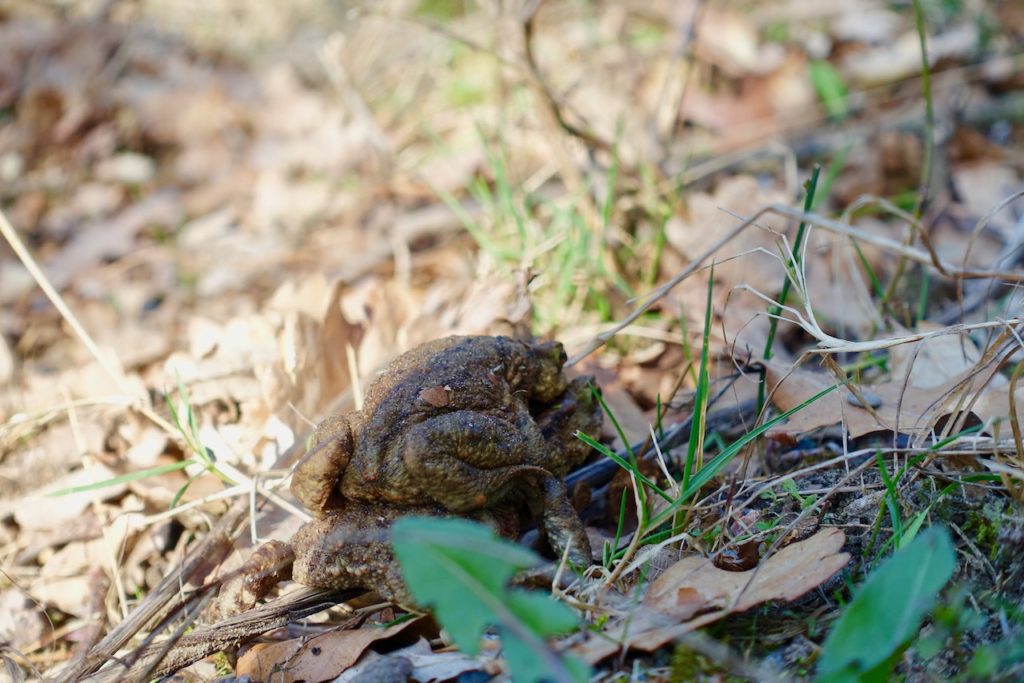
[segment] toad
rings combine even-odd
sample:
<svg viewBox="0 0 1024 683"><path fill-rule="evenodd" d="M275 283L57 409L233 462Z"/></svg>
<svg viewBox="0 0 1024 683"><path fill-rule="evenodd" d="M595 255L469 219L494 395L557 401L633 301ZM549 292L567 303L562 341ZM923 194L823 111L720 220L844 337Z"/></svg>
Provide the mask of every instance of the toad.
<svg viewBox="0 0 1024 683"><path fill-rule="evenodd" d="M213 609L213 618L224 618L250 609L276 585L287 578L312 588L371 590L392 603L412 607L416 605L405 585L399 563L395 559L391 543L391 527L398 518L411 515L449 517L453 514L438 505L409 506L345 500L338 506L299 528L289 542L269 541L256 548L243 566L224 581ZM482 510L466 515L472 520L488 525L501 537L512 540L518 535L518 519L511 507L494 510Z"/></svg>
<svg viewBox="0 0 1024 683"><path fill-rule="evenodd" d="M559 555L568 549L571 562L585 567L591 560L590 546L582 524L570 502L562 478L585 459L590 448L574 436L577 430L594 435L601 423L601 410L583 377L568 382L562 371L567 356L560 342L527 343L504 337L455 336L427 342L395 359L368 390L362 410L329 418L316 428L313 447L294 469L291 491L316 517L325 517L344 500L410 506L438 506L451 513L463 515L505 506L525 506L538 515L551 548Z"/></svg>

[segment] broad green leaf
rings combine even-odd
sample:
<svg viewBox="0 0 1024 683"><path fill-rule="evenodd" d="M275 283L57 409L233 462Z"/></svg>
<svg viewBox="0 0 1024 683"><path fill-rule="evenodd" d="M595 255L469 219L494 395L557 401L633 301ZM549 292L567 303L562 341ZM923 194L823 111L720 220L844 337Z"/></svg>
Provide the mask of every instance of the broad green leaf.
<svg viewBox="0 0 1024 683"><path fill-rule="evenodd" d="M578 621L570 609L545 595L509 589L506 584L516 572L538 565L541 561L534 553L500 539L488 528L465 520L412 517L398 520L392 530L392 540L408 589L419 603L431 606L438 621L447 629L455 643L468 654L477 653L482 632L490 625L496 626L501 634L506 657L515 680L586 681L587 673L584 666L582 677L577 675L578 665L563 661L545 644L544 637L570 631Z"/></svg>
<svg viewBox="0 0 1024 683"><path fill-rule="evenodd" d="M585 683L589 678L590 673L586 665L574 658L561 658L547 647L543 642L531 633L515 634L502 630L502 646L511 676L511 680L527 683L553 682L558 683Z"/></svg>
<svg viewBox="0 0 1024 683"><path fill-rule="evenodd" d="M419 602L434 606L436 615L462 650L473 655L477 650L481 633L489 624L496 623L495 614L504 609L501 599L506 584L516 571L536 565L541 561L534 554L520 547L500 542L489 529L466 520L411 517L398 520L392 530L392 540L407 586Z"/></svg>
<svg viewBox="0 0 1024 683"><path fill-rule="evenodd" d="M909 544L879 566L866 580L843 612L826 640L819 666L819 681L886 681L899 655L917 634L923 619L932 611L940 591L951 578L955 569L955 552L948 532L944 527L934 526L921 533Z"/></svg>
<svg viewBox="0 0 1024 683"><path fill-rule="evenodd" d="M578 624L578 620L574 612L565 605L552 599L549 595L543 593L514 590L509 592L505 599L511 612L519 616L527 626L536 632L554 635L570 633Z"/></svg>

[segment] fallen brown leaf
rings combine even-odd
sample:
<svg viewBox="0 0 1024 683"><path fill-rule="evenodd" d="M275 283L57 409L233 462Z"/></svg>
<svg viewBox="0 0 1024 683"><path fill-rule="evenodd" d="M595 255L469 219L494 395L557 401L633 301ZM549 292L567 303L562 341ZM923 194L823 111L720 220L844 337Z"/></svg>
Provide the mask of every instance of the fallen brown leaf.
<svg viewBox="0 0 1024 683"><path fill-rule="evenodd" d="M889 350L889 364L891 375L895 378L905 378L909 369L908 385L924 389L934 388L945 384L971 370L982 355L968 335L947 334L926 339L916 344L907 344L894 347ZM916 332L933 332L939 330L943 327L923 320L917 327Z"/></svg>
<svg viewBox="0 0 1024 683"><path fill-rule="evenodd" d="M610 625L600 637L595 636L573 648L574 653L593 664L619 651L623 647L650 652L680 636L724 617L769 601L792 601L821 585L848 564L851 555L840 551L845 542L845 533L837 528L826 528L803 541L789 545L764 561L756 568L741 572L731 572L717 568L711 559L698 556L687 557L672 565L651 584L643 601L643 610Z"/></svg>
<svg viewBox="0 0 1024 683"><path fill-rule="evenodd" d="M648 589L642 604L677 619L685 620L710 609L722 611L722 615L744 611L758 604L773 600L792 601L821 584L847 564L850 555L839 551L845 542L845 534L839 528L827 528L805 540L789 545L767 559L756 568L740 572L727 571L716 567L710 559L699 556L686 557L661 574Z"/></svg>
<svg viewBox="0 0 1024 683"><path fill-rule="evenodd" d="M415 619L384 628L366 627L354 630L333 630L308 639L297 639L266 645L256 645L240 658L236 670L236 676L249 676L254 681L265 681L273 672L275 682L290 683L301 681L320 681L333 679L357 662L372 643L392 637L422 620Z"/></svg>
<svg viewBox="0 0 1024 683"><path fill-rule="evenodd" d="M450 651L434 652L426 638L420 638L416 643L383 655L370 651L340 677L338 681L364 680L362 676L367 676L367 680L391 680L381 677L374 679L368 678L376 671L380 677L386 673L380 669L381 660L405 659L411 669L407 679L417 681L449 681L458 679L463 674L469 672L489 672L488 665L493 666L495 650L485 651L474 657L458 652Z"/></svg>
<svg viewBox="0 0 1024 683"><path fill-rule="evenodd" d="M848 386L843 386L802 409L787 420L784 430L802 433L828 426L843 424L853 438L873 432L897 430L906 434L920 434L930 429L936 419L945 413L953 398L951 391L956 385L960 378L945 380L942 385L925 388L907 385L901 379L857 388L860 397ZM766 363L769 389L772 393L772 402L781 412L794 408L824 389L836 384L836 379L827 374L801 369L789 373L790 368L782 364ZM869 406L862 407L861 398Z"/></svg>

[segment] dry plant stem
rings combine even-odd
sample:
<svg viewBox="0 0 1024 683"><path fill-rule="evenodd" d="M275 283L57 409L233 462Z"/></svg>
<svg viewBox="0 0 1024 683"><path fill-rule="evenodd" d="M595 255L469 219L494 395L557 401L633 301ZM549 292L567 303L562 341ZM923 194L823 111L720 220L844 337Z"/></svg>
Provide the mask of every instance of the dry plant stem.
<svg viewBox="0 0 1024 683"><path fill-rule="evenodd" d="M978 547L973 539L971 538L974 534L969 535L964 532L959 525L952 521L949 521L949 525L965 545L969 548L977 563L984 567L993 586L998 586L1000 583L1001 572L997 571L988 558Z"/></svg>
<svg viewBox="0 0 1024 683"><path fill-rule="evenodd" d="M1024 189L1009 196L988 211L985 215L974 227L967 245L962 262L962 267L966 267L970 254L974 247L975 243L981 232L996 215L1012 203L1024 195ZM1001 264L1020 248L1021 244L1019 240L1005 245L993 263ZM960 281L957 288L957 298L962 310L965 306L964 301L963 282ZM1018 220L1014 233L1020 236L1024 223L1024 216L1021 216ZM990 290L994 283L989 283L984 295L987 299ZM1019 262L1020 255L1015 259Z"/></svg>
<svg viewBox="0 0 1024 683"><path fill-rule="evenodd" d="M681 271L668 282L653 292L629 315L610 329L598 335L593 339L580 351L567 361L566 367L571 367L596 350L600 348L618 333L641 317L649 308L666 295L669 291L699 269L707 259L754 222L755 217L735 227L714 243L699 256L694 259Z"/></svg>
<svg viewBox="0 0 1024 683"><path fill-rule="evenodd" d="M125 620L119 624L80 662L74 664L60 674L57 680L69 683L94 672L111 659L138 633L163 614L169 603L200 569L209 567L210 558L221 555L224 551L229 550L234 539L243 524L248 508L246 499L239 499L234 502L229 509L217 522L212 530L190 550L188 557L177 570L170 571Z"/></svg>
<svg viewBox="0 0 1024 683"><path fill-rule="evenodd" d="M755 118L731 128L732 134L727 142L682 144L675 150L676 158L697 158L700 163L679 175L678 184L685 186L716 171L735 167L738 163L784 145L802 159L820 158L845 147L853 140L863 144L872 136L885 131L921 130L920 94L909 89L902 95L892 95L893 83L849 92L852 98L864 98L860 108L865 111L885 112L864 121L857 121L837 127L823 128L823 118L819 113L799 114L789 118L781 131L771 117ZM980 126L1008 118L1019 119L1022 99L1018 94L944 107L957 112L955 121L970 126ZM1006 60L1001 57L963 67L947 69L933 75L933 90L937 100L947 103L968 84L983 81L985 71ZM945 116L945 125L952 125L951 117ZM905 84L920 78L916 77L906 79Z"/></svg>
<svg viewBox="0 0 1024 683"><path fill-rule="evenodd" d="M1016 390L1020 376L1024 371L1024 360L1015 367L1010 379L1008 396L1009 402L1010 424L1013 436L1016 458L1007 458L1019 468L1024 469L1024 443L1019 422L1016 418L1017 412ZM1020 504L1024 504L1024 492L1020 483L1015 482L1005 473L1000 473L1000 478L1007 489Z"/></svg>
<svg viewBox="0 0 1024 683"><path fill-rule="evenodd" d="M126 383L120 369L112 365L109 360L101 351L91 336L52 285L22 241L4 213L0 210L0 231L26 269L50 301L69 325L89 352L125 395L136 396L136 392Z"/></svg>
<svg viewBox="0 0 1024 683"><path fill-rule="evenodd" d="M229 648L257 635L332 607L350 597L349 593L317 589L305 589L211 625L203 627L182 636L166 654L165 658L151 670L154 676L165 676L220 650ZM83 680L98 683L136 679L151 662L152 657L161 650L164 644L151 644L144 649L138 663L127 672L120 666L113 666Z"/></svg>
<svg viewBox="0 0 1024 683"><path fill-rule="evenodd" d="M623 555L612 572L602 583L603 589L612 586L622 574L639 547L642 539L643 526L647 517L647 512L639 494L639 485L634 472L630 471L629 473L637 511L638 525Z"/></svg>
<svg viewBox="0 0 1024 683"><path fill-rule="evenodd" d="M957 416L955 420L948 421L939 435L940 440L946 438L951 434L959 432L963 429L969 414L984 391L1017 348L1013 343L1020 340L1014 328L1008 324L1007 329L1001 332L994 342L990 344L969 375L960 382L950 393L960 392L952 414ZM983 372L987 372L980 383L975 381Z"/></svg>
<svg viewBox="0 0 1024 683"><path fill-rule="evenodd" d="M599 150L611 151L613 146L605 140L588 131L582 129L569 122L565 116L559 103L541 75L534 53L532 45L534 32L534 23L541 3L537 3L522 21L524 55L531 82L550 114L564 132L580 140L589 147Z"/></svg>
<svg viewBox="0 0 1024 683"><path fill-rule="evenodd" d="M135 680L146 681L151 679L156 668L165 658L172 648L192 625L202 612L209 604L215 593L209 590L195 606L188 612L168 639L164 642L159 644L156 655L147 659L140 656L139 649L132 653L134 664L131 669L141 670L128 676ZM142 652L147 651L144 646Z"/></svg>
<svg viewBox="0 0 1024 683"><path fill-rule="evenodd" d="M91 594L88 599L89 612L86 618L86 624L80 632L84 639L74 646L74 661L83 659L94 644L99 640L106 622L106 615L105 602L109 587L109 582L101 569L92 569L89 576L89 585Z"/></svg>
<svg viewBox="0 0 1024 683"><path fill-rule="evenodd" d="M766 214L773 214L795 221L802 221L897 254L906 255L909 260L933 267L941 274L952 279L1000 279L1013 283L1024 282L1024 270L991 270L960 268L941 259L937 254L904 245L899 241L876 235L814 213L800 211L781 204L772 204L760 210L729 231L693 260L669 281L643 298L642 302L631 313L610 329L598 335L568 361L566 366L572 366L605 344L619 332L634 322L677 285L702 267L704 262L725 245ZM879 342L867 342L861 350L858 345L832 338L830 343L845 351L872 350L914 341L926 335L891 340L886 346L878 346ZM993 327L1004 323L992 323L961 327L956 329L978 329L984 327Z"/></svg>
<svg viewBox="0 0 1024 683"><path fill-rule="evenodd" d="M123 548L116 548L111 537L110 526L111 520L108 512L104 507L97 491L93 491L91 497L91 504L95 515L101 524L101 532L111 575L114 583L121 613L120 618L127 616L127 600L126 593L120 572L118 558ZM89 452L81 432L77 410L70 405L70 395L65 387L61 387L60 392L67 411L69 424L75 442L75 446L87 471L93 464L93 457ZM88 643L80 651L83 656L92 643Z"/></svg>
<svg viewBox="0 0 1024 683"><path fill-rule="evenodd" d="M198 571L210 568L211 558L218 557L229 551L235 539L245 526L249 507L247 498L240 498L234 501L209 532L191 550L178 568L172 569L123 622L117 625L90 653L86 658L60 674L59 681L70 683L96 671L122 649L136 634L145 629L157 619L169 613L168 605L192 579ZM274 465L275 468L288 466L299 455L305 442L305 438L296 441L295 445L282 455Z"/></svg>
<svg viewBox="0 0 1024 683"><path fill-rule="evenodd" d="M662 549L685 540L689 547L699 550L698 544L689 532L682 532L651 545L646 546L629 565L622 572L621 576L628 576L645 564Z"/></svg>
<svg viewBox="0 0 1024 683"><path fill-rule="evenodd" d="M531 46L535 11L521 22L524 58L528 67L525 71L529 85L547 106L539 112L544 124L542 129L566 187L578 201L577 207L591 231L598 237L603 227L599 212L589 191L581 171L568 154L564 137L558 134L558 129L580 139L590 146L598 145L597 139L566 121L557 103L544 82L533 56ZM616 272L615 265L610 259L604 258L605 266ZM605 149L611 149L610 145L602 143Z"/></svg>
<svg viewBox="0 0 1024 683"><path fill-rule="evenodd" d="M685 28L679 27L680 37L679 44L673 56L673 67L677 67L681 63L683 67L678 69L682 82L676 102L674 103L672 120L668 128L658 136L658 143L663 153L658 165L663 168L670 154L668 140L683 127L683 109L691 83L695 80L693 76L694 55L691 49L694 44L706 4L705 0L697 0ZM654 111L661 112L661 103L668 86L670 76L677 68L667 70L664 84ZM653 125L657 127L657 120Z"/></svg>
<svg viewBox="0 0 1024 683"><path fill-rule="evenodd" d="M177 429L151 409L144 396L140 396L126 381L121 370L113 365L103 353L73 312L50 282L18 235L4 213L0 210L0 232L40 288L73 330L75 334L100 366L110 377L124 394L135 399L131 406L171 435L178 435Z"/></svg>
<svg viewBox="0 0 1024 683"><path fill-rule="evenodd" d="M919 43L921 62L921 73L922 93L925 104L924 143L923 155L918 193L913 212L914 218L919 220L927 200L933 175L933 163L935 140L935 121L931 82L931 69L928 58L926 32L924 27L925 21L920 0L912 0ZM894 297L897 287L906 267L906 257L901 256L897 265L889 286L883 298L883 303L888 303ZM915 219L904 243L909 246L919 234L926 234Z"/></svg>

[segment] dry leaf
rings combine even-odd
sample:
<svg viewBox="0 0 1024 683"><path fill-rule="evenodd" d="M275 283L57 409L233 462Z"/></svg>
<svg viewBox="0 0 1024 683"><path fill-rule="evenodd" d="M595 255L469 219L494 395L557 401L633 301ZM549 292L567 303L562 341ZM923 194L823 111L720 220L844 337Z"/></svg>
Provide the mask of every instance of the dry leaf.
<svg viewBox="0 0 1024 683"><path fill-rule="evenodd" d="M744 611L756 605L773 600L792 601L826 581L847 564L850 555L840 551L845 542L845 534L839 528L828 528L820 531L806 540L791 544L762 562L757 568L741 572L726 571L715 566L710 559L698 555L684 558L661 574L648 589L643 605L679 620L688 620L696 614L710 610L718 610L725 614Z"/></svg>
<svg viewBox="0 0 1024 683"><path fill-rule="evenodd" d="M899 13L878 7L866 7L864 2L843 6L839 14L830 21L830 32L837 40L880 45L889 42L895 37L897 31L905 21Z"/></svg>
<svg viewBox="0 0 1024 683"><path fill-rule="evenodd" d="M421 618L382 628L377 628L369 626L354 630L333 630L309 639L297 639L266 645L256 645L240 658L236 670L236 676L249 676L255 681L265 681L273 673L275 682L286 683L329 680L334 678L354 664L371 644L391 637L407 629L410 625L419 623Z"/></svg>
<svg viewBox="0 0 1024 683"><path fill-rule="evenodd" d="M902 379L875 385L857 387L860 397L848 386L842 386L804 408L789 418L785 424L785 430L802 433L823 427L843 424L853 438L873 432L897 430L906 434L920 434L930 429L935 420L950 409L954 397L951 392L957 385L959 377L938 386L925 389L911 385L904 387ZM796 407L821 391L838 383L831 375L799 368L789 373L791 367L769 361L766 365L767 379L772 402L782 412ZM862 407L862 398L869 407Z"/></svg>
<svg viewBox="0 0 1024 683"><path fill-rule="evenodd" d="M30 530L35 531L60 528L72 520L76 519L96 500L104 500L120 496L127 489L125 484L114 484L91 490L65 494L58 497L47 497L47 494L62 489L90 485L109 480L118 474L103 465L96 464L86 469L77 469L30 496L23 498L13 506L14 518L22 532Z"/></svg>
<svg viewBox="0 0 1024 683"><path fill-rule="evenodd" d="M48 607L54 607L66 613L82 618L89 616L90 608L88 596L92 595L92 582L89 576L84 574L68 577L41 577L31 582L29 589L29 593L42 604Z"/></svg>
<svg viewBox="0 0 1024 683"><path fill-rule="evenodd" d="M349 669L336 679L334 683L343 683L356 680L366 669L382 659L400 657L406 660L411 666L410 680L425 683L456 680L464 673L474 671L487 671L487 660L491 659L495 651L491 651L491 657L485 652L475 658L460 652L434 652L425 638L421 638L412 645L382 655L371 651L361 658L358 663Z"/></svg>
<svg viewBox="0 0 1024 683"><path fill-rule="evenodd" d="M0 640L15 649L20 649L24 646L41 638L46 630L47 626L43 608L23 593L20 589L11 588L0 592Z"/></svg>
<svg viewBox="0 0 1024 683"><path fill-rule="evenodd" d="M14 363L13 356L3 336L0 336L0 384L6 384L12 378L14 367Z"/></svg>
<svg viewBox="0 0 1024 683"><path fill-rule="evenodd" d="M1021 180L1017 171L1000 159L984 159L974 163L957 164L951 171L951 178L959 201L969 225L981 219L1002 202L1021 189ZM1024 204L1024 200L1018 200L998 211L988 221L986 229L1000 235L1004 244L1016 244L1020 238L1016 217ZM948 255L951 261L955 263L964 259L962 245L952 245ZM956 251L959 246L961 251Z"/></svg>
<svg viewBox="0 0 1024 683"><path fill-rule="evenodd" d="M908 366L910 370L908 384L914 387L925 389L941 386L971 370L982 355L968 335L947 334L929 338L915 344L904 344L889 349L889 364L892 377L901 381L906 377ZM944 329L940 326L923 320L918 326L916 332L926 333Z"/></svg>
<svg viewBox="0 0 1024 683"><path fill-rule="evenodd" d="M916 31L910 30L886 45L868 51L851 53L845 60L844 73L862 85L886 83L920 73L921 63L919 38ZM940 59L964 57L978 47L979 31L975 24L965 23L942 34L928 37L928 55L930 64L935 65Z"/></svg>
<svg viewBox="0 0 1024 683"><path fill-rule="evenodd" d="M707 8L702 17L696 48L701 57L722 66L735 74L764 73L765 67L758 29L748 15L737 11L725 10L712 6Z"/></svg>
<svg viewBox="0 0 1024 683"><path fill-rule="evenodd" d="M137 235L145 228L159 226L169 231L174 229L182 218L180 199L176 191L162 190L127 208L113 220L99 220L80 227L60 252L46 264L46 270L51 282L60 289L72 282L76 275L85 270L99 265L106 260L122 257L136 249Z"/></svg>
<svg viewBox="0 0 1024 683"><path fill-rule="evenodd" d="M595 636L571 648L576 655L593 664L619 651L621 642L631 649L652 651L680 636L731 614L741 612L768 601L792 601L821 585L848 564L851 555L840 551L845 542L845 533L837 528L826 528L803 541L789 545L764 561L757 568L742 572L730 572L717 568L709 558L695 556L687 557L672 565L651 584L643 601L643 609L608 627L602 637Z"/></svg>

